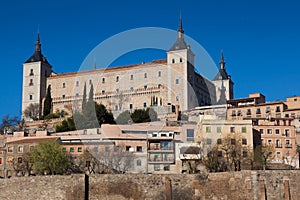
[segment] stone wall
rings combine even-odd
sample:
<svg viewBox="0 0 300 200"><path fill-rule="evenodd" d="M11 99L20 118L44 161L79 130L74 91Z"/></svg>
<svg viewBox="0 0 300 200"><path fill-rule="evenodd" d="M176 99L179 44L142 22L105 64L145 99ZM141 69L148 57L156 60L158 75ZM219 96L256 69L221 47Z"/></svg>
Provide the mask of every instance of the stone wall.
<svg viewBox="0 0 300 200"><path fill-rule="evenodd" d="M225 199L232 200L236 199L253 200L282 200L295 200L300 199L300 193L298 192L300 188L300 171L287 171L276 170L272 171L246 171L227 173L216 173L207 175L203 174L191 175L162 175L132 174L110 175L88 175L55 176L17 177L9 179L0 179L0 199L46 199L50 200L55 199L80 200L84 200L88 199L93 200L103 199L110 200L123 200L127 199L136 200L151 200L149 199L162 200L166 199L170 200L195 199L201 200L208 199Z"/></svg>

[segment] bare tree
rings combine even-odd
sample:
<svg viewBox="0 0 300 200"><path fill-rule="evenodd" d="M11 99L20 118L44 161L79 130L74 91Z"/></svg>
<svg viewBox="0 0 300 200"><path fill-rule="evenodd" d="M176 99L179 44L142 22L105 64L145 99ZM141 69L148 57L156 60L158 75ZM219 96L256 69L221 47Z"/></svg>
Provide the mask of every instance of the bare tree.
<svg viewBox="0 0 300 200"><path fill-rule="evenodd" d="M33 164L29 161L31 161L31 158L30 153L24 153L22 157L14 158L12 161L12 166L14 170L18 176L26 176L30 175L30 174L33 169Z"/></svg>
<svg viewBox="0 0 300 200"><path fill-rule="evenodd" d="M33 120L38 120L40 116L40 107L38 103L33 104L31 103L24 111L23 113L26 118L29 118Z"/></svg>

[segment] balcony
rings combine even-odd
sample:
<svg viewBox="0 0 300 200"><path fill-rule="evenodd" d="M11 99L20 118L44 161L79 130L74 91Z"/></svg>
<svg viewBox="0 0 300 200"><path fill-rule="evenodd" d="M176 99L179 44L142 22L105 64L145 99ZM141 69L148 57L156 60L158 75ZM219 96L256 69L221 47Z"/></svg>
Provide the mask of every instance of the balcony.
<svg viewBox="0 0 300 200"><path fill-rule="evenodd" d="M286 143L285 148L292 148L292 144L287 144Z"/></svg>

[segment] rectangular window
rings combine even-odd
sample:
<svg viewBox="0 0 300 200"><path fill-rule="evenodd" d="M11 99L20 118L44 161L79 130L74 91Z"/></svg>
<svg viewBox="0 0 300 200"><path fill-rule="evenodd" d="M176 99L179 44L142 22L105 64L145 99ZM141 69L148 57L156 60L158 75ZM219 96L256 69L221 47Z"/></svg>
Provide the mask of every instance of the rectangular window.
<svg viewBox="0 0 300 200"><path fill-rule="evenodd" d="M242 127L242 133L246 133L247 132L246 127Z"/></svg>
<svg viewBox="0 0 300 200"><path fill-rule="evenodd" d="M169 171L170 169L170 165L166 164L165 163L164 168L163 166L164 171Z"/></svg>
<svg viewBox="0 0 300 200"><path fill-rule="evenodd" d="M141 160L137 160L137 166L141 166L142 163Z"/></svg>
<svg viewBox="0 0 300 200"><path fill-rule="evenodd" d="M119 76L116 77L116 82L119 82Z"/></svg>
<svg viewBox="0 0 300 200"><path fill-rule="evenodd" d="M70 152L74 152L75 151L74 147L70 147Z"/></svg>
<svg viewBox="0 0 300 200"><path fill-rule="evenodd" d="M147 103L145 101L143 104L144 109L145 108L147 107Z"/></svg>
<svg viewBox="0 0 300 200"><path fill-rule="evenodd" d="M79 81L76 81L76 87L80 86L79 85Z"/></svg>
<svg viewBox="0 0 300 200"><path fill-rule="evenodd" d="M231 139L231 145L235 145L236 144L236 140L235 139Z"/></svg>
<svg viewBox="0 0 300 200"><path fill-rule="evenodd" d="M257 107L256 114L261 114L261 110L262 109L258 108Z"/></svg>
<svg viewBox="0 0 300 200"><path fill-rule="evenodd" d="M131 102L129 105L129 109L133 109L133 104Z"/></svg>
<svg viewBox="0 0 300 200"><path fill-rule="evenodd" d="M62 150L64 152L66 152L67 151L65 147L63 147Z"/></svg>
<svg viewBox="0 0 300 200"><path fill-rule="evenodd" d="M207 140L206 138L206 144L208 144L208 145L212 144L212 139L208 138Z"/></svg>
<svg viewBox="0 0 300 200"><path fill-rule="evenodd" d="M232 116L236 116L236 111L234 110L232 110Z"/></svg>
<svg viewBox="0 0 300 200"><path fill-rule="evenodd" d="M147 73L144 73L144 78L147 78Z"/></svg>
<svg viewBox="0 0 300 200"><path fill-rule="evenodd" d="M105 83L105 78L102 78L102 83Z"/></svg>
<svg viewBox="0 0 300 200"><path fill-rule="evenodd" d="M272 134L272 129L267 129L267 134Z"/></svg>
<svg viewBox="0 0 300 200"><path fill-rule="evenodd" d="M82 152L82 147L78 147L77 151L80 152Z"/></svg>
<svg viewBox="0 0 300 200"><path fill-rule="evenodd" d="M247 145L247 139L243 138L242 140L242 144L245 145Z"/></svg>
<svg viewBox="0 0 300 200"><path fill-rule="evenodd" d="M222 139L218 138L220 139L217 139L217 143L218 145L222 144Z"/></svg>
<svg viewBox="0 0 300 200"><path fill-rule="evenodd" d="M66 83L63 83L63 86L61 87L65 88L66 87Z"/></svg>
<svg viewBox="0 0 300 200"><path fill-rule="evenodd" d="M13 147L11 146L10 145L7 149L8 154L9 153L12 153L13 151Z"/></svg>
<svg viewBox="0 0 300 200"><path fill-rule="evenodd" d="M238 114L236 115L241 116L242 116L242 114L241 110L238 110Z"/></svg>
<svg viewBox="0 0 300 200"><path fill-rule="evenodd" d="M160 165L156 164L154 166L154 171L160 171Z"/></svg>
<svg viewBox="0 0 300 200"><path fill-rule="evenodd" d="M18 153L22 153L23 151L23 146L18 146Z"/></svg>
<svg viewBox="0 0 300 200"><path fill-rule="evenodd" d="M29 95L29 100L32 100L33 99L33 95Z"/></svg>
<svg viewBox="0 0 300 200"><path fill-rule="evenodd" d="M133 75L131 75L130 78L130 80L133 80Z"/></svg>
<svg viewBox="0 0 300 200"><path fill-rule="evenodd" d="M217 133L221 133L221 129L222 131L221 127L217 127Z"/></svg>
<svg viewBox="0 0 300 200"><path fill-rule="evenodd" d="M276 152L276 158L280 159L280 152Z"/></svg>
<svg viewBox="0 0 300 200"><path fill-rule="evenodd" d="M262 134L264 133L264 129L260 129L259 131L261 135Z"/></svg>
<svg viewBox="0 0 300 200"><path fill-rule="evenodd" d="M161 71L158 71L158 77L161 77Z"/></svg>
<svg viewBox="0 0 300 200"><path fill-rule="evenodd" d="M126 151L130 151L131 146L126 146Z"/></svg>
<svg viewBox="0 0 300 200"><path fill-rule="evenodd" d="M279 129L275 129L275 134L280 134L280 130Z"/></svg>
<svg viewBox="0 0 300 200"><path fill-rule="evenodd" d="M30 86L34 85L33 84L33 79L30 79L29 87Z"/></svg>
<svg viewBox="0 0 300 200"><path fill-rule="evenodd" d="M290 134L289 129L285 129L285 135L286 137L290 137Z"/></svg>
<svg viewBox="0 0 300 200"><path fill-rule="evenodd" d="M231 133L235 133L235 127L230 127L230 131Z"/></svg>
<svg viewBox="0 0 300 200"><path fill-rule="evenodd" d="M211 133L211 128L212 127L208 126L206 128L206 133Z"/></svg>
<svg viewBox="0 0 300 200"><path fill-rule="evenodd" d="M277 106L276 108L276 112L280 112L280 106Z"/></svg>
<svg viewBox="0 0 300 200"><path fill-rule="evenodd" d="M245 114L250 115L251 115L251 109L247 109L247 113Z"/></svg>
<svg viewBox="0 0 300 200"><path fill-rule="evenodd" d="M194 129L187 129L187 141L193 142L194 140Z"/></svg>
<svg viewBox="0 0 300 200"><path fill-rule="evenodd" d="M179 79L176 79L176 84L179 84Z"/></svg>
<svg viewBox="0 0 300 200"><path fill-rule="evenodd" d="M142 152L142 146L137 146L136 149L137 152Z"/></svg>

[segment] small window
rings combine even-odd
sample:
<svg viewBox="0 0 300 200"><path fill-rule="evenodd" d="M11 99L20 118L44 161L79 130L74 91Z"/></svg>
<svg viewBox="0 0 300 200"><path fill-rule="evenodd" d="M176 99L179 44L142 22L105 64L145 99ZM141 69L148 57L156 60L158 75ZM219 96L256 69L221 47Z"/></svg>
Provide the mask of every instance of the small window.
<svg viewBox="0 0 300 200"><path fill-rule="evenodd" d="M261 135L262 134L264 133L264 129L260 129L259 131Z"/></svg>
<svg viewBox="0 0 300 200"><path fill-rule="evenodd" d="M119 76L116 77L116 82L119 82Z"/></svg>
<svg viewBox="0 0 300 200"><path fill-rule="evenodd" d="M222 128L221 127L217 127L217 133L221 133Z"/></svg>
<svg viewBox="0 0 300 200"><path fill-rule="evenodd" d="M183 59L181 57L180 59L180 63L182 63Z"/></svg>
<svg viewBox="0 0 300 200"><path fill-rule="evenodd" d="M279 129L275 129L275 134L280 134L280 130Z"/></svg>
<svg viewBox="0 0 300 200"><path fill-rule="evenodd" d="M144 73L144 78L147 78L147 73Z"/></svg>
<svg viewBox="0 0 300 200"><path fill-rule="evenodd" d="M76 87L80 86L79 85L79 81L76 81Z"/></svg>
<svg viewBox="0 0 300 200"><path fill-rule="evenodd" d="M154 166L154 171L160 171L160 165L156 164Z"/></svg>
<svg viewBox="0 0 300 200"><path fill-rule="evenodd" d="M23 146L18 146L18 153L22 153L23 151Z"/></svg>
<svg viewBox="0 0 300 200"><path fill-rule="evenodd" d="M78 147L77 151L78 149L78 152L82 152L82 147Z"/></svg>
<svg viewBox="0 0 300 200"><path fill-rule="evenodd" d="M257 107L256 114L261 114L261 110L262 109L258 108Z"/></svg>
<svg viewBox="0 0 300 200"><path fill-rule="evenodd" d="M232 116L236 116L236 111L234 110L232 110Z"/></svg>
<svg viewBox="0 0 300 200"><path fill-rule="evenodd" d="M65 94L64 95L63 93L62 98L65 98Z"/></svg>
<svg viewBox="0 0 300 200"><path fill-rule="evenodd" d="M158 77L161 77L161 71L158 71Z"/></svg>
<svg viewBox="0 0 300 200"><path fill-rule="evenodd" d="M116 88L116 92L119 93L119 88Z"/></svg>
<svg viewBox="0 0 300 200"><path fill-rule="evenodd" d="M94 152L98 152L98 147L94 147Z"/></svg>
<svg viewBox="0 0 300 200"><path fill-rule="evenodd" d="M231 133L235 133L235 127L230 127L230 131Z"/></svg>
<svg viewBox="0 0 300 200"><path fill-rule="evenodd" d="M141 166L142 163L141 160L137 160L137 166Z"/></svg>
<svg viewBox="0 0 300 200"><path fill-rule="evenodd" d="M277 106L276 108L276 112L280 112L280 106Z"/></svg>
<svg viewBox="0 0 300 200"><path fill-rule="evenodd" d="M142 152L142 146L137 146L136 149L137 152Z"/></svg>
<svg viewBox="0 0 300 200"><path fill-rule="evenodd" d="M147 107L147 103L145 101L143 104L144 109L145 108Z"/></svg>
<svg viewBox="0 0 300 200"><path fill-rule="evenodd" d="M105 94L105 90L102 90L102 94Z"/></svg>
<svg viewBox="0 0 300 200"><path fill-rule="evenodd" d="M212 139L208 138L206 140L206 144L208 144L208 145L212 144Z"/></svg>
<svg viewBox="0 0 300 200"><path fill-rule="evenodd" d="M222 151L218 151L217 153L218 157L222 157Z"/></svg>
<svg viewBox="0 0 300 200"><path fill-rule="evenodd" d="M242 140L242 144L245 145L247 145L247 139L243 138Z"/></svg>
<svg viewBox="0 0 300 200"><path fill-rule="evenodd" d="M170 169L170 165L166 164L165 163L164 168L163 166L164 171L169 171Z"/></svg>
<svg viewBox="0 0 300 200"><path fill-rule="evenodd" d="M179 79L176 79L176 84L179 84Z"/></svg>
<svg viewBox="0 0 300 200"><path fill-rule="evenodd" d="M74 147L70 147L70 152L74 152L75 151Z"/></svg>
<svg viewBox="0 0 300 200"><path fill-rule="evenodd" d="M144 89L147 89L147 85L144 85Z"/></svg>
<svg viewBox="0 0 300 200"><path fill-rule="evenodd" d="M33 86L33 79L30 79L30 81L29 86Z"/></svg>
<svg viewBox="0 0 300 200"><path fill-rule="evenodd" d="M243 151L243 157L248 157L248 152L247 151Z"/></svg>
<svg viewBox="0 0 300 200"><path fill-rule="evenodd" d="M242 127L242 133L246 133L247 131L246 127Z"/></svg>
<svg viewBox="0 0 300 200"><path fill-rule="evenodd" d="M133 109L133 104L131 102L129 105L129 109Z"/></svg>
<svg viewBox="0 0 300 200"><path fill-rule="evenodd" d="M172 63L175 63L175 59L172 59Z"/></svg>
<svg viewBox="0 0 300 200"><path fill-rule="evenodd" d="M105 83L105 78L102 78L102 83Z"/></svg>
<svg viewBox="0 0 300 200"><path fill-rule="evenodd" d="M208 126L206 128L206 133L211 133L211 128L212 127Z"/></svg>
<svg viewBox="0 0 300 200"><path fill-rule="evenodd" d="M64 89L66 87L66 83L64 82L62 86Z"/></svg>
<svg viewBox="0 0 300 200"><path fill-rule="evenodd" d="M280 152L276 152L276 158L280 159Z"/></svg>
<svg viewBox="0 0 300 200"><path fill-rule="evenodd" d="M241 116L242 116L242 114L241 110L238 110L238 114L236 115Z"/></svg>
<svg viewBox="0 0 300 200"><path fill-rule="evenodd" d="M187 141L192 142L194 141L194 129L187 129Z"/></svg>
<svg viewBox="0 0 300 200"><path fill-rule="evenodd" d="M66 152L67 151L65 147L63 147L62 150L64 152Z"/></svg>
<svg viewBox="0 0 300 200"><path fill-rule="evenodd" d="M30 71L30 74L28 75L33 76L34 75L33 70L32 68Z"/></svg>
<svg viewBox="0 0 300 200"><path fill-rule="evenodd" d="M231 145L235 145L236 144L236 140L235 139L231 139Z"/></svg>
<svg viewBox="0 0 300 200"><path fill-rule="evenodd" d="M14 147L10 146L7 148L7 152L12 153L13 152L13 148Z"/></svg>
<svg viewBox="0 0 300 200"><path fill-rule="evenodd" d="M132 146L126 146L126 151L129 151L131 147Z"/></svg>
<svg viewBox="0 0 300 200"><path fill-rule="evenodd" d="M251 115L251 109L247 109L247 113L245 114L250 115Z"/></svg>
<svg viewBox="0 0 300 200"><path fill-rule="evenodd" d="M76 93L76 97L79 97L79 93Z"/></svg>
<svg viewBox="0 0 300 200"><path fill-rule="evenodd" d="M272 134L272 129L267 129L267 134Z"/></svg>
<svg viewBox="0 0 300 200"><path fill-rule="evenodd" d="M270 111L270 107L267 107L266 109L266 113L269 113Z"/></svg>
<svg viewBox="0 0 300 200"><path fill-rule="evenodd" d="M89 82L90 86L92 84L92 80L90 78Z"/></svg>
<svg viewBox="0 0 300 200"><path fill-rule="evenodd" d="M177 101L179 101L179 96L176 96L175 99Z"/></svg>
<svg viewBox="0 0 300 200"><path fill-rule="evenodd" d="M130 77L130 80L133 80L134 76L132 74Z"/></svg>
<svg viewBox="0 0 300 200"><path fill-rule="evenodd" d="M222 144L222 139L218 138L220 139L217 139L217 144L220 144L218 145Z"/></svg>
<svg viewBox="0 0 300 200"><path fill-rule="evenodd" d="M17 163L22 163L23 162L23 158L22 157L18 157L17 161L19 162Z"/></svg>
<svg viewBox="0 0 300 200"><path fill-rule="evenodd" d="M133 91L134 89L134 87L132 85L130 88L130 91Z"/></svg>

